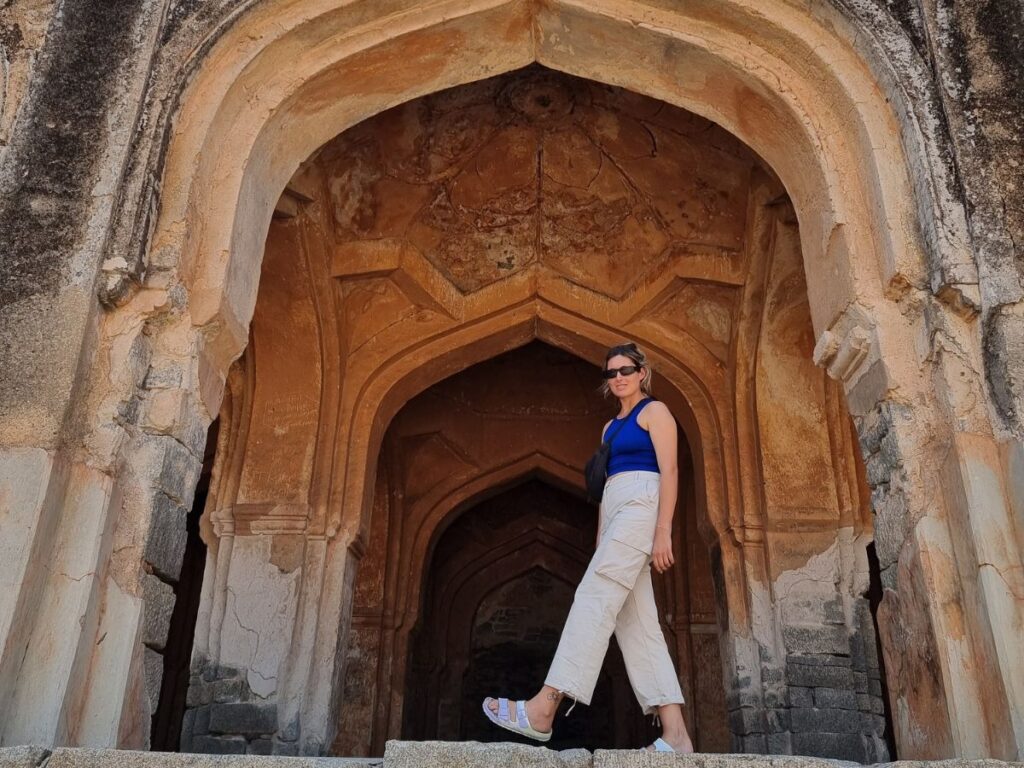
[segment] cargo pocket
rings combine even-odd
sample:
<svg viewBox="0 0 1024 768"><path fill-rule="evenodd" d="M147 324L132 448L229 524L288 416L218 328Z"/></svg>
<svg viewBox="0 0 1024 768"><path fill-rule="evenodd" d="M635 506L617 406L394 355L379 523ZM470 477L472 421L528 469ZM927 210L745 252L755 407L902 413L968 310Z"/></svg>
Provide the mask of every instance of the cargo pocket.
<svg viewBox="0 0 1024 768"><path fill-rule="evenodd" d="M618 583L628 589L632 589L639 574L648 561L653 545L653 533L647 530L648 526L637 521L617 520L612 522L613 529L609 532L607 541L602 545L599 560L595 565L595 572Z"/></svg>

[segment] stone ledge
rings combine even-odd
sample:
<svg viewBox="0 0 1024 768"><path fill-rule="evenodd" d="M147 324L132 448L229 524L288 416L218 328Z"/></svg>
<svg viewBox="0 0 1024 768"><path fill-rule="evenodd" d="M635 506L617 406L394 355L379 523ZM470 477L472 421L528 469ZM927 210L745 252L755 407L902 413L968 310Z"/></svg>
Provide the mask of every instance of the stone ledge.
<svg viewBox="0 0 1024 768"><path fill-rule="evenodd" d="M246 755L212 755L208 754L149 752L106 749L68 748L45 749L37 747L0 748L0 768L379 768L383 763L383 758L290 757Z"/></svg>
<svg viewBox="0 0 1024 768"><path fill-rule="evenodd" d="M386 742L384 761L388 768L493 768L503 765L518 768L592 768L594 762L592 754L584 749L557 751L546 748L508 742L500 743L427 741L421 742L390 740Z"/></svg>
<svg viewBox="0 0 1024 768"><path fill-rule="evenodd" d="M442 742L388 741L384 758L350 758L237 755L213 755L190 753L165 753L99 749L61 748L51 749L29 746L0 748L0 768L433 768L662 768L838 768L849 768L858 764L844 761L802 756L771 756L751 754L707 754L681 755L648 753L638 750L597 750L592 753L583 749L558 751L516 743ZM949 759L938 761L900 761L876 764L875 768L1024 768L1024 763L985 759Z"/></svg>

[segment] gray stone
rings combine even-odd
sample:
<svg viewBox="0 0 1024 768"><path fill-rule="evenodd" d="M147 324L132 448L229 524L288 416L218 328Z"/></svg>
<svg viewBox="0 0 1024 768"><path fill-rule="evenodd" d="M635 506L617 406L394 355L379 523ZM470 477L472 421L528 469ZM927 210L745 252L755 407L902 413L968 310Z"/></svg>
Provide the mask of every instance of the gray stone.
<svg viewBox="0 0 1024 768"><path fill-rule="evenodd" d="M728 715L730 731L735 734L742 735L754 733L764 733L768 730L764 710L744 707L740 709L730 711Z"/></svg>
<svg viewBox="0 0 1024 768"><path fill-rule="evenodd" d="M859 733L863 730L859 713L841 709L797 708L793 708L790 713L793 732L810 733Z"/></svg>
<svg viewBox="0 0 1024 768"><path fill-rule="evenodd" d="M861 709L859 705L857 692L846 689L839 689L822 687L814 689L814 699L816 707L854 710Z"/></svg>
<svg viewBox="0 0 1024 768"><path fill-rule="evenodd" d="M181 387L183 383L183 372L180 364L164 361L162 366L158 368L151 365L147 371L143 383L143 387L148 390L160 389L177 388Z"/></svg>
<svg viewBox="0 0 1024 768"><path fill-rule="evenodd" d="M822 666L846 668L850 668L850 658L845 655L823 654L814 654L806 653L804 654L788 654L786 660L787 668L792 665L815 666Z"/></svg>
<svg viewBox="0 0 1024 768"><path fill-rule="evenodd" d="M151 712L155 712L159 698L164 668L164 657L159 653L145 646L143 655L145 684Z"/></svg>
<svg viewBox="0 0 1024 768"><path fill-rule="evenodd" d="M503 765L515 766L519 768L590 768L595 763L589 751L581 749L556 751L545 748L513 743L444 742L438 741L426 742L387 741L383 760L387 768L435 768L439 766L446 768L492 768ZM605 754L619 755L623 753L613 752Z"/></svg>
<svg viewBox="0 0 1024 768"><path fill-rule="evenodd" d="M768 752L767 740L764 734L752 734L743 737L743 746L744 752L749 753L764 754Z"/></svg>
<svg viewBox="0 0 1024 768"><path fill-rule="evenodd" d="M247 750L247 754L260 755L268 755L272 754L272 741L268 738L262 738L258 739L255 739L249 742Z"/></svg>
<svg viewBox="0 0 1024 768"><path fill-rule="evenodd" d="M290 721L280 725L277 738L282 741L293 742L298 740L300 733L299 717L296 712Z"/></svg>
<svg viewBox="0 0 1024 768"><path fill-rule="evenodd" d="M845 625L846 621L845 613L842 602L838 597L824 603L824 619L826 623L836 625Z"/></svg>
<svg viewBox="0 0 1024 768"><path fill-rule="evenodd" d="M163 460L157 480L157 486L161 491L186 509L190 508L201 469L201 462L199 458L175 439L167 436L154 436L154 439L159 439L163 453ZM197 447L197 453L202 453L203 445Z"/></svg>
<svg viewBox="0 0 1024 768"><path fill-rule="evenodd" d="M239 737L218 737L206 735L193 737L193 749L199 753L219 755L236 754L245 754L247 747L247 742Z"/></svg>
<svg viewBox="0 0 1024 768"><path fill-rule="evenodd" d="M783 637L786 648L791 653L822 654L844 655L850 652L849 638L845 625L828 624L830 625L801 626L791 625L783 627Z"/></svg>
<svg viewBox="0 0 1024 768"><path fill-rule="evenodd" d="M854 690L859 693L867 693L869 689L869 681L866 673L857 671L853 671L853 678L854 684L853 686Z"/></svg>
<svg viewBox="0 0 1024 768"><path fill-rule="evenodd" d="M256 736L272 734L277 730L277 704L269 703L260 704L254 703L229 703L227 704L213 704L210 708L210 732L220 734L237 734L249 736Z"/></svg>
<svg viewBox="0 0 1024 768"><path fill-rule="evenodd" d="M186 521L187 509L163 493L154 494L153 509L142 558L162 577L171 581L178 581L187 539Z"/></svg>
<svg viewBox="0 0 1024 768"><path fill-rule="evenodd" d="M292 740L292 742L282 741L275 737L272 741L272 754L286 756L298 756L298 744Z"/></svg>
<svg viewBox="0 0 1024 768"><path fill-rule="evenodd" d="M860 762L866 761L866 754L864 744L860 736L853 734L831 733L794 733L792 739L794 752L804 755Z"/></svg>
<svg viewBox="0 0 1024 768"><path fill-rule="evenodd" d="M790 730L790 725L791 721L789 709L780 708L768 709L765 711L767 726L767 732L771 734L783 732Z"/></svg>
<svg viewBox="0 0 1024 768"><path fill-rule="evenodd" d="M882 696L882 686L880 680L876 679L868 679L868 693L873 696L880 697Z"/></svg>
<svg viewBox="0 0 1024 768"><path fill-rule="evenodd" d="M804 687L794 686L790 686L789 691L789 701L791 706L796 707L810 707L814 705L813 696L813 689Z"/></svg>
<svg viewBox="0 0 1024 768"><path fill-rule="evenodd" d="M179 740L179 750L183 752L192 752L192 740L195 733L195 717L197 709L187 709L184 713L181 732Z"/></svg>
<svg viewBox="0 0 1024 768"><path fill-rule="evenodd" d="M224 703L244 701L248 699L249 690L245 680L241 678L235 678L231 679L219 679L207 684L210 694L211 703Z"/></svg>
<svg viewBox="0 0 1024 768"><path fill-rule="evenodd" d="M16 746L0 748L0 768L34 768L42 764L50 754L50 749L38 746Z"/></svg>
<svg viewBox="0 0 1024 768"><path fill-rule="evenodd" d="M787 732L782 733L774 733L768 734L767 739L768 755L787 755L792 753L792 747L791 734Z"/></svg>
<svg viewBox="0 0 1024 768"><path fill-rule="evenodd" d="M795 664L787 664L787 679L791 685L809 687L850 688L853 684L853 677L850 669L841 667Z"/></svg>
<svg viewBox="0 0 1024 768"><path fill-rule="evenodd" d="M186 696L186 707L193 708L209 704L212 700L211 691L209 687L200 677L193 675L190 680Z"/></svg>
<svg viewBox="0 0 1024 768"><path fill-rule="evenodd" d="M203 706L195 710L195 716L194 731L197 735L201 735L209 733L210 717L210 706Z"/></svg>
<svg viewBox="0 0 1024 768"><path fill-rule="evenodd" d="M153 574L145 574L142 580L143 604L143 617L142 640L145 645L153 649L162 651L165 646L175 602L175 596L172 587L162 581Z"/></svg>

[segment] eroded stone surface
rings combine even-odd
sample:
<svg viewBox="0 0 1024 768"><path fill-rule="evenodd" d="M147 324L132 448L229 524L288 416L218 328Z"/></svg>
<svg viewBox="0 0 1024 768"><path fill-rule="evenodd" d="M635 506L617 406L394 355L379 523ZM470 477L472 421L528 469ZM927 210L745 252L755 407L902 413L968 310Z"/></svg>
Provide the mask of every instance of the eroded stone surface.
<svg viewBox="0 0 1024 768"><path fill-rule="evenodd" d="M435 765L444 765L453 768L486 768L508 762L528 768L591 768L593 761L591 753L585 750L556 751L544 748L512 743L486 744L475 742L456 743L450 742L420 742L388 741L384 755L384 765L396 768L424 768Z"/></svg>

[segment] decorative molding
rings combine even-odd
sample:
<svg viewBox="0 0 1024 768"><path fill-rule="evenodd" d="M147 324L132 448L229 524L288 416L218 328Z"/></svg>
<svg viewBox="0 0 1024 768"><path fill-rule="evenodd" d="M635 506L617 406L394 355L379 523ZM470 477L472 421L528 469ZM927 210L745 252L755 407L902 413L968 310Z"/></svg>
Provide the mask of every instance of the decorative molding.
<svg viewBox="0 0 1024 768"><path fill-rule="evenodd" d="M828 330L822 333L817 342L813 354L815 364L825 368L830 378L849 383L870 352L873 342L873 333L855 324L844 336L840 337L839 333Z"/></svg>

